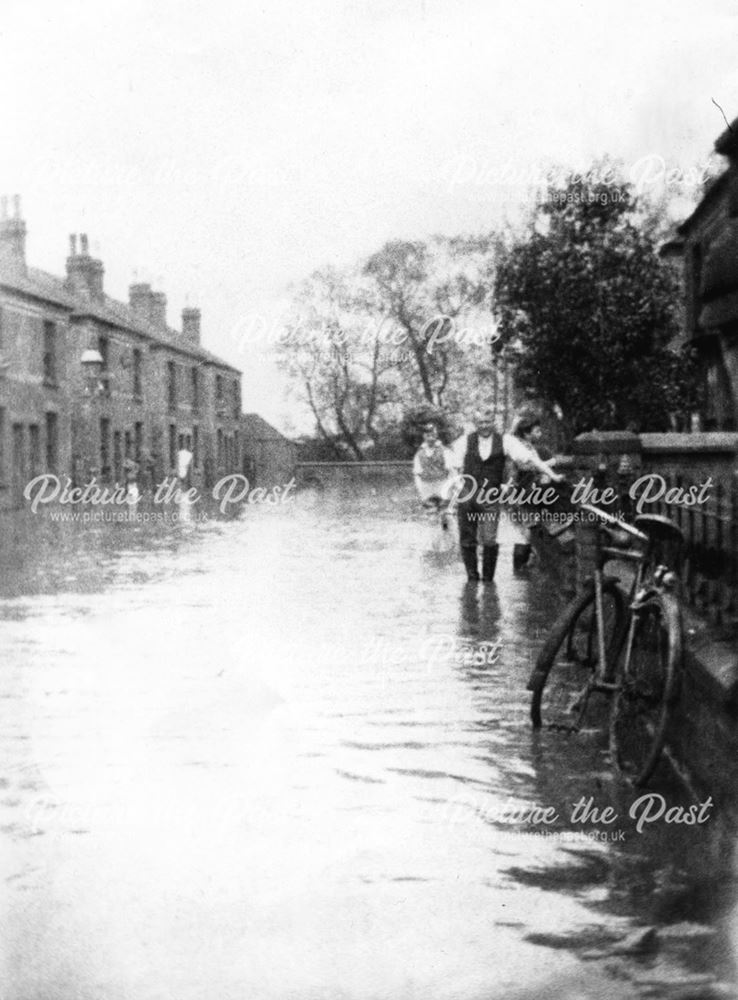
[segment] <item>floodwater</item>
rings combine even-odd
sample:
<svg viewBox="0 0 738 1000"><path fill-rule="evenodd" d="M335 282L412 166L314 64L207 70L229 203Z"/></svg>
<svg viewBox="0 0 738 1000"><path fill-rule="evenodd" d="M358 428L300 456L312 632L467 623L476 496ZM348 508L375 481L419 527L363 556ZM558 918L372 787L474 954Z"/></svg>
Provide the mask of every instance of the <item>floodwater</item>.
<svg viewBox="0 0 738 1000"><path fill-rule="evenodd" d="M3 655L0 679L0 996L5 1000L320 1000L555 997L728 996L735 977L736 901L732 834L718 813L691 827L653 819L638 832L629 813L638 795L614 781L597 734L532 733L524 688L532 657L561 600L555 582L534 568L525 579L511 574L511 534L505 531L495 587L469 587L438 529L417 513L409 486L354 493L303 491L285 508L250 507L234 519L185 517L164 524L62 523L28 513L2 516L0 616ZM657 928L657 943L637 955L618 955L612 943L643 927ZM589 799L600 813L584 823L571 820L576 802ZM667 807L692 801L676 788L661 789Z"/></svg>

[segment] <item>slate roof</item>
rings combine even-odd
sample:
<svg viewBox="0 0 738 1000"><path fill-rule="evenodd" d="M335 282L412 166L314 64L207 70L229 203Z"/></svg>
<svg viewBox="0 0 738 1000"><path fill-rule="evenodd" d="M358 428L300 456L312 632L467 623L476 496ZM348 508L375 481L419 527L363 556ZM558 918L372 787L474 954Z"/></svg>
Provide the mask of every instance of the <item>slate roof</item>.
<svg viewBox="0 0 738 1000"><path fill-rule="evenodd" d="M128 305L105 295L99 300L72 293L61 278L37 268L28 268L26 276L7 278L0 277L0 285L34 298L49 302L69 310L73 318L91 317L114 327L136 333L149 342L152 347L165 347L200 361L240 374L239 370L203 347L184 340L181 333L168 326L163 328L143 321Z"/></svg>
<svg viewBox="0 0 738 1000"><path fill-rule="evenodd" d="M258 413L245 413L241 415L241 426L245 435L255 440L281 440L290 443L294 443L265 420Z"/></svg>
<svg viewBox="0 0 738 1000"><path fill-rule="evenodd" d="M29 268L26 276L19 276L7 277L0 275L0 285L15 291L19 291L25 295L58 305L71 310L75 309L75 300L69 291L59 279L43 271L33 268Z"/></svg>

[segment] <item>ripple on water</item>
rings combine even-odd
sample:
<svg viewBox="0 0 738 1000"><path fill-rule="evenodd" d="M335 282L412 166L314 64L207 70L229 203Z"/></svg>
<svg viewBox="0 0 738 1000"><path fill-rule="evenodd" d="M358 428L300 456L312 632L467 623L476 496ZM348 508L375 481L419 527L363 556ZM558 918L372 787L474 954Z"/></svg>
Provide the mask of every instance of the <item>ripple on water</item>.
<svg viewBox="0 0 738 1000"><path fill-rule="evenodd" d="M583 795L628 815L595 736L572 741L529 730L525 681L538 642L558 607L555 589L539 571L515 579L509 562L513 536L504 532L496 587L465 587L456 561L432 555L427 524L412 520L412 488L347 496L326 491L313 506L282 517L253 507L246 519L137 533L45 529L0 542L5 566L20 567L0 582L0 610L6 653L0 721L8 777L0 778L3 836L12 846L5 882L17 969L42 969L46 982L17 979L16 996L57 995L70 968L91 977L79 994L154 997L257 996L262 1000L292 996L469 998L531 996L632 996L633 976L626 963L611 977L606 960L582 965L583 952L606 948L639 920L669 926L688 915L713 929L709 954L715 970L730 966L729 924L737 891L715 826L699 834L655 828L639 837L624 820L625 842L576 842L539 835L533 824L499 819L506 803L553 808L560 816L550 833L572 833L571 806ZM481 668L463 659L499 640L499 659ZM699 948L683 946L683 968L699 971Z"/></svg>

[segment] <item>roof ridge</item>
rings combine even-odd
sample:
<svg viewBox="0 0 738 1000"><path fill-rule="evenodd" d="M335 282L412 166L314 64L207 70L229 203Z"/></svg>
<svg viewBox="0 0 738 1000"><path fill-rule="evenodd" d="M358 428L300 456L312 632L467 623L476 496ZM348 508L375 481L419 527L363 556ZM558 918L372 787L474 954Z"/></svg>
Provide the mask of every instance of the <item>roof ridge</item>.
<svg viewBox="0 0 738 1000"><path fill-rule="evenodd" d="M240 370L202 345L185 340L181 331L167 325L163 328L141 318L134 313L129 303L118 299L103 291L102 298L86 297L68 287L64 278L38 267L28 265L25 276L4 277L0 273L0 283L25 294L38 297L69 309L72 315L88 315L137 334L155 343L190 357L211 363L241 375Z"/></svg>

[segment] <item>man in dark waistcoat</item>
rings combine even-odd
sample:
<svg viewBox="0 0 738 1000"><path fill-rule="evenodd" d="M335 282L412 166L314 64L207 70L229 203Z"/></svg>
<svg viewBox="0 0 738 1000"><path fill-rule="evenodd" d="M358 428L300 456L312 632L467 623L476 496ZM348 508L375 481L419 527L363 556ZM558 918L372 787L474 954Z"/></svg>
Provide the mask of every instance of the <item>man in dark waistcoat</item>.
<svg viewBox="0 0 738 1000"><path fill-rule="evenodd" d="M477 558L477 545L482 544L482 580L489 581L493 580L498 554L497 534L499 515L499 505L480 503L477 497L478 490L501 486L503 481L505 464L505 452L502 435L494 428L494 412L485 408L474 415L475 429L463 439L463 446L459 443L457 454L463 449L461 468L466 484L476 483L477 487L472 497L459 504L457 511L461 553L469 581L480 580Z"/></svg>
<svg viewBox="0 0 738 1000"><path fill-rule="evenodd" d="M499 550L497 536L501 506L494 498L487 501L485 495L502 485L505 471L505 459L509 457L514 463L530 462L533 467L557 480L561 478L521 442L509 434L502 435L495 427L495 412L487 406L476 413L474 419L474 430L456 441L453 447L456 465L465 476L461 493L464 498L458 505L457 510L461 554L469 581L478 581L480 577L478 562L477 545L482 546L481 579L486 582L493 581Z"/></svg>

